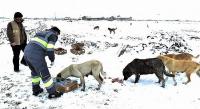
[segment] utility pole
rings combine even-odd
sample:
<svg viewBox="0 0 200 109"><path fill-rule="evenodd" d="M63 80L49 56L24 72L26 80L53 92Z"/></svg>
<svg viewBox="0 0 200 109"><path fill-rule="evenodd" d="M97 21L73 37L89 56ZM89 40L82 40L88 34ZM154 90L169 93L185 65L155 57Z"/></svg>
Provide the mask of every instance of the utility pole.
<svg viewBox="0 0 200 109"><path fill-rule="evenodd" d="M56 16L56 12L54 12L55 21L56 20L57 20Z"/></svg>

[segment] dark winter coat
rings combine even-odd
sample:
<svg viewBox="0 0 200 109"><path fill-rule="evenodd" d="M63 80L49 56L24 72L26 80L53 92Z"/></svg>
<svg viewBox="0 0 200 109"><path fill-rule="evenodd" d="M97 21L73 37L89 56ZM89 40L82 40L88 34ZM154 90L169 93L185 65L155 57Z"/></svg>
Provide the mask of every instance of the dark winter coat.
<svg viewBox="0 0 200 109"><path fill-rule="evenodd" d="M26 43L27 41L27 35L26 35L24 27L22 23L18 23L14 21L10 22L9 22L7 26L7 36L10 42L10 43L14 43L15 41L16 45L20 45Z"/></svg>

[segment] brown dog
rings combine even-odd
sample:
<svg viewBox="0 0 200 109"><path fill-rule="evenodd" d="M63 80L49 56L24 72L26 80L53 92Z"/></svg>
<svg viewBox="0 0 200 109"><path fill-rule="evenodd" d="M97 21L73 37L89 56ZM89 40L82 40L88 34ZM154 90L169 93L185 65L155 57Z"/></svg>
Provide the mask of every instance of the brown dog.
<svg viewBox="0 0 200 109"><path fill-rule="evenodd" d="M179 54L169 54L163 55L177 60L194 60L198 58L199 56L200 55L194 56L192 54L186 53L181 53Z"/></svg>
<svg viewBox="0 0 200 109"><path fill-rule="evenodd" d="M192 73L197 73L197 74L200 78L200 64L196 63L196 62L189 60L176 60L172 58L165 56L158 56L158 58L162 60L166 67L168 68L169 72L173 72L171 73L175 75L177 71L178 72L185 72L188 80L185 82L183 83L185 84L189 83L191 81L190 77ZM175 77L173 77L174 83L174 85L177 85L177 83L175 79Z"/></svg>

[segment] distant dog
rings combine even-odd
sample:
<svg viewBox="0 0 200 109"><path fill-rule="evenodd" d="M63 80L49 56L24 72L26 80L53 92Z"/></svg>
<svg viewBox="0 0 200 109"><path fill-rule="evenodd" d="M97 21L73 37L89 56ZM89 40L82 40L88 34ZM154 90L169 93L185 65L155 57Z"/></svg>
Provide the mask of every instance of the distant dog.
<svg viewBox="0 0 200 109"><path fill-rule="evenodd" d="M168 76L173 77L175 76L166 72L165 67L162 61L163 60L161 60L157 58L151 58L149 59L135 59L124 68L123 71L124 80L126 80L131 76L134 74L136 75L135 78L135 83L137 83L139 81L140 75L151 74L155 73L155 74L158 78L159 79L158 83L160 83L162 80L162 87L165 87L165 81L163 77L163 73L164 74Z"/></svg>
<svg viewBox="0 0 200 109"><path fill-rule="evenodd" d="M163 55L177 60L196 60L200 55L194 56L192 54L186 53L182 53L178 54L169 54Z"/></svg>
<svg viewBox="0 0 200 109"><path fill-rule="evenodd" d="M159 56L158 58L162 60L166 67L167 67L170 73L171 71L174 76L176 73L177 72L185 72L188 80L185 82L183 83L185 84L189 83L191 81L190 76L193 73L197 73L197 74L200 78L200 64L197 63L193 61L189 60L176 60L172 58L165 56ZM175 77L173 79L174 81L174 85L177 85L177 81L176 83Z"/></svg>
<svg viewBox="0 0 200 109"><path fill-rule="evenodd" d="M96 89L100 89L102 82L103 84L103 79L102 75L105 76L105 72L103 72L103 67L101 62L97 60L90 60L92 61L88 61L80 64L73 64L69 66L64 69L59 73L57 75L56 80L59 81L65 79L70 76L72 76L80 78L81 84L82 85L83 85L82 91L85 91L85 83L84 76L93 75L94 78L98 81L99 85L100 86Z"/></svg>
<svg viewBox="0 0 200 109"><path fill-rule="evenodd" d="M108 29L111 35L112 31L115 35L115 30L118 28L108 28Z"/></svg>
<svg viewBox="0 0 200 109"><path fill-rule="evenodd" d="M96 30L99 30L99 26L96 26L92 29Z"/></svg>

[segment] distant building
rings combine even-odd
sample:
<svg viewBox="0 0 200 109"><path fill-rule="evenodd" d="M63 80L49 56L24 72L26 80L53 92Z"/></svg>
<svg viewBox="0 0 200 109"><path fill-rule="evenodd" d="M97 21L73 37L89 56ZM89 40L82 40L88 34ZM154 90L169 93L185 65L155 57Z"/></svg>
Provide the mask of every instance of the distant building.
<svg viewBox="0 0 200 109"><path fill-rule="evenodd" d="M83 15L82 20L94 21L105 20L112 21L116 20L125 21L131 21L132 19L132 17L127 17L129 18L125 17L124 18L119 16L117 17L112 16L107 18L103 17L97 17L93 18L93 17L84 16Z"/></svg>

